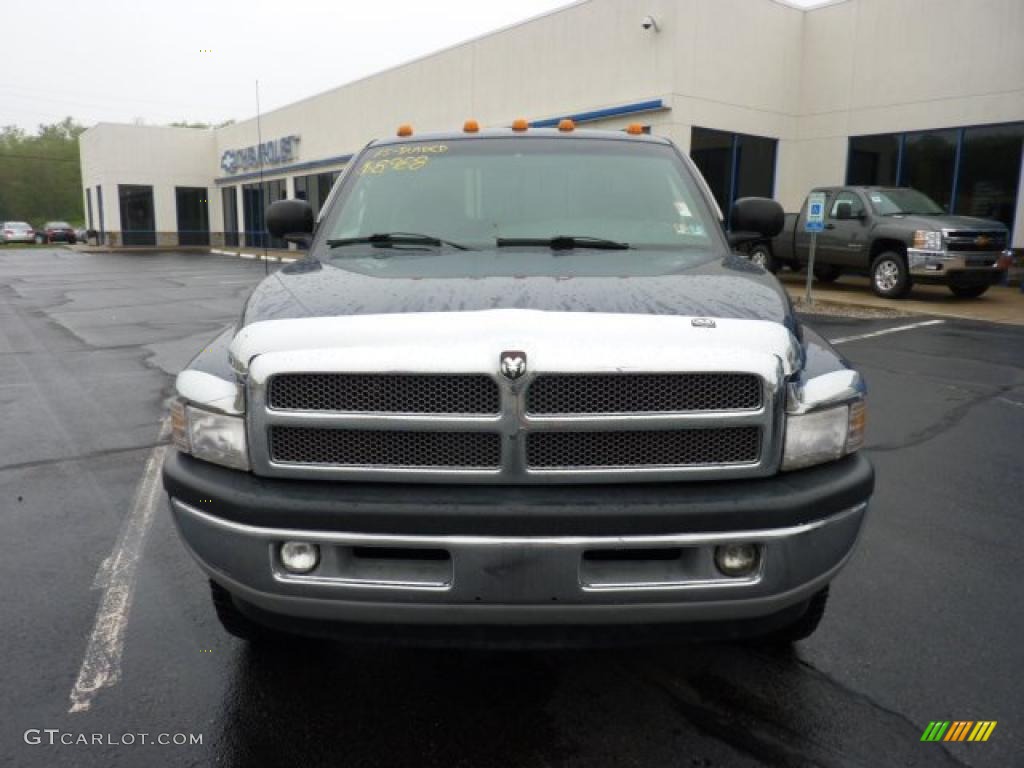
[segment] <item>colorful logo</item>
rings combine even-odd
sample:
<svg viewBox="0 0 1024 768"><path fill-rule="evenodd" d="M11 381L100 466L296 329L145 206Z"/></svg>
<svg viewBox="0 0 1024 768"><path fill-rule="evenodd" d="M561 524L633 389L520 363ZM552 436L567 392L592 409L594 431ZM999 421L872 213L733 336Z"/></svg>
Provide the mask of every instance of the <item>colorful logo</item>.
<svg viewBox="0 0 1024 768"><path fill-rule="evenodd" d="M922 735L921 741L936 742L940 741L949 742L979 742L988 741L998 721L931 721Z"/></svg>

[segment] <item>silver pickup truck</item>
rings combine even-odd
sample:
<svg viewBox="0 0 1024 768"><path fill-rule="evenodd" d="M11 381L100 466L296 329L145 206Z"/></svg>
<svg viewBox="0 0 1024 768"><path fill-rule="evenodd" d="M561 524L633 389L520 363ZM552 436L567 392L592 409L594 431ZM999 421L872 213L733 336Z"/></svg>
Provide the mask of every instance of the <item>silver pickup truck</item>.
<svg viewBox="0 0 1024 768"><path fill-rule="evenodd" d="M815 331L801 324L775 277L732 251L748 237L772 237L782 226L782 209L771 200L739 199L730 213L734 234L726 233L709 189L688 158L666 140L629 132L581 131L568 123L555 130L517 128L398 137L372 142L351 161L317 221L304 201L280 201L267 211L270 233L308 246L308 255L265 279L249 296L238 322L205 348L178 377L172 415L176 450L164 464L163 478L180 536L210 580L214 604L225 629L238 636L263 639L284 632L458 643L597 643L759 635L776 642L792 642L813 633L824 611L829 584L852 554L873 488L873 469L861 453L866 416L864 380Z"/></svg>

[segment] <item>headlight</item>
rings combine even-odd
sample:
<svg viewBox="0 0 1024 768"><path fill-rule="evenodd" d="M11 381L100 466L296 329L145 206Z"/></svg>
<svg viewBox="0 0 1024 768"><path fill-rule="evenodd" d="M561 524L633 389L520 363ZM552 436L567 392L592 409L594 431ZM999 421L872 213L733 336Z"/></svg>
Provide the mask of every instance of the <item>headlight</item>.
<svg viewBox="0 0 1024 768"><path fill-rule="evenodd" d="M848 404L802 414L791 414L787 416L782 471L788 471L836 460L861 448L864 441L866 421L866 402L862 399Z"/></svg>
<svg viewBox="0 0 1024 768"><path fill-rule="evenodd" d="M943 250L942 235L940 231L918 230L914 232L913 245L915 249L930 251L939 251Z"/></svg>
<svg viewBox="0 0 1024 768"><path fill-rule="evenodd" d="M249 466L244 418L207 411L185 404L180 400L175 400L171 407L172 441L179 449L200 459L235 469L248 470Z"/></svg>

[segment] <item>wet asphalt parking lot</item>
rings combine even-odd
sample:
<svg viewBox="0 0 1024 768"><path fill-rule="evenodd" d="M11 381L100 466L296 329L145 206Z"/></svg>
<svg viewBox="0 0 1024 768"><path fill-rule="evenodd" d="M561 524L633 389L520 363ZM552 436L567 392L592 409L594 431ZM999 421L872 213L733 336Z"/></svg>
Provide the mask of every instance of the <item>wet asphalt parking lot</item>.
<svg viewBox="0 0 1024 768"><path fill-rule="evenodd" d="M788 654L742 645L699 645L640 650L499 652L362 647L300 641L277 648L251 648L223 633L209 603L206 582L176 537L164 497L156 494L149 525L138 525L154 464L166 448L160 427L175 372L237 315L247 291L263 277L263 263L195 254L85 254L63 249L0 249L0 708L0 766L284 766L573 766L1001 766L1024 765L1022 542L1024 538L1024 327L950 321L861 338L921 321L807 318L867 375L871 400L868 451L879 475L872 511L857 554L834 584L828 612L818 633ZM930 720L995 720L999 723L987 744L933 744L918 741ZM74 713L72 693L99 641L102 683ZM141 744L141 733L201 735L202 744ZM98 612L112 600L123 623L96 627ZM60 744L83 736L128 743ZM109 554L128 550L138 559L110 562Z"/></svg>

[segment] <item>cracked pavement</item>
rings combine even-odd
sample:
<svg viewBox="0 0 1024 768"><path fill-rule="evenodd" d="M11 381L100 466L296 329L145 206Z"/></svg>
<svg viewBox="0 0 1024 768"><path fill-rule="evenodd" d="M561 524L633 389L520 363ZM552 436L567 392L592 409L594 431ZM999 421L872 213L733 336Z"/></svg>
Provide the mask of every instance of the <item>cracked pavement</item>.
<svg viewBox="0 0 1024 768"><path fill-rule="evenodd" d="M500 652L358 647L300 641L278 648L249 648L223 633L213 614L204 579L181 546L163 502L140 558L119 683L99 693L90 711L69 716L68 701L100 599L93 578L114 543L159 430L174 373L238 314L245 295L264 275L262 263L192 254L83 254L61 249L0 249L0 568L3 635L0 764L18 766L194 765L647 766L1005 766L1017 763L1024 743L1024 701L1019 687L1024 620L1021 613L1024 464L1024 327L957 321L844 344L840 349L866 374L870 395L868 451L879 475L875 498L859 551L835 583L820 631L791 653L770 652L752 645L702 645L616 651ZM193 732L205 737L200 746L32 746L22 740L28 728L57 728L75 733ZM921 744L920 733L934 719L998 720L998 726L986 744ZM816 316L807 320L830 339L906 324L906 317L868 320Z"/></svg>

